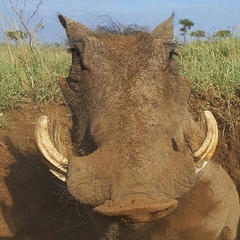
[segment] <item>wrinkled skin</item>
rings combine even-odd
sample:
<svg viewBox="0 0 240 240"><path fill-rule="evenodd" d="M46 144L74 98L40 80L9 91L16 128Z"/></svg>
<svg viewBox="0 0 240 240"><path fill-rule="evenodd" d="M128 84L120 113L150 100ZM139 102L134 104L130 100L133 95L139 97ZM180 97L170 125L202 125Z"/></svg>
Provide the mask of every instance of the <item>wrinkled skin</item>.
<svg viewBox="0 0 240 240"><path fill-rule="evenodd" d="M75 155L69 159L67 175L67 185L70 192L76 199L87 205L91 212L98 231L103 235L100 239L171 240L235 240L239 216L238 195L231 179L221 167L212 162L208 162L201 171L197 171L193 155L203 140L206 132L206 127L204 121L199 125L188 110L188 101L191 85L190 81L179 76L177 64L174 58L173 23L173 17L158 26L150 33L142 33L127 35L104 33L100 34L94 33L85 26L67 18L59 16L60 22L66 30L72 55L72 64L68 78L60 81L62 90L72 112L73 126L71 133L75 149Z"/></svg>

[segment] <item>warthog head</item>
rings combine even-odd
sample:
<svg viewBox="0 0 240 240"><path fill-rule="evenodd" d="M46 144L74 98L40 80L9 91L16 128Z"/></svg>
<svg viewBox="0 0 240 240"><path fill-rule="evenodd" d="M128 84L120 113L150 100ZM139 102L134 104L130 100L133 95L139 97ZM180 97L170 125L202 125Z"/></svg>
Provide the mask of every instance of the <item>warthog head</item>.
<svg viewBox="0 0 240 240"><path fill-rule="evenodd" d="M215 119L209 111L204 111L205 119L200 128L188 109L188 101L191 85L190 80L179 77L177 64L174 59L175 53L175 45L173 33L173 16L158 26L150 33L137 33L128 35L108 33L95 33L82 24L60 15L59 19L66 31L72 56L72 65L68 77L60 81L62 90L72 112L73 126L71 133L75 151L74 156L67 158L62 155L53 144L49 136L49 119L43 115L38 121L35 135L37 146L52 166L51 171L62 180L66 182L70 193L81 202L93 206L94 210L107 216L119 216L126 221L143 222L164 217L174 210L178 204L178 199L192 189L195 184L203 175L208 162L214 151L217 143L217 127Z"/></svg>

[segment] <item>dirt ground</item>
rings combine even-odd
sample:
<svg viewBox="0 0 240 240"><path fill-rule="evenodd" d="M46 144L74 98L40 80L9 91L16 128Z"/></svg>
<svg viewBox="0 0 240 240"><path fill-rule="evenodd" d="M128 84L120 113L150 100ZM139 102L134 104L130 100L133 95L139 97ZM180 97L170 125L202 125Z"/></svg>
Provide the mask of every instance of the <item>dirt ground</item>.
<svg viewBox="0 0 240 240"><path fill-rule="evenodd" d="M63 239L80 240L88 240L95 239L91 236L92 229L84 209L67 193L66 186L62 183L49 172L36 149L33 134L36 121L39 116L45 114L58 119L67 126L71 126L70 118L66 107L57 105L48 106L41 109L35 106L28 105L26 106L20 106L9 113L7 126L0 129L0 202L1 206L0 211L0 239L25 240L59 240ZM240 191L240 144L239 142L240 130L238 125L234 136L226 130L224 136L220 136L220 140L213 160L222 165L230 175ZM220 119L216 119L219 121L220 131L224 126ZM209 108L216 114L217 107L213 106ZM236 111L240 111L237 106Z"/></svg>
<svg viewBox="0 0 240 240"><path fill-rule="evenodd" d="M33 106L20 107L10 112L8 118L8 122L6 128L0 128L0 202L1 206L0 211L0 239L25 240L53 240L69 239L73 240L77 239L90 240L88 233L92 231L84 210L81 206L72 199L70 195L66 193L66 186L50 173L41 158L35 146L33 133L36 121L39 116L45 114L61 120L62 124L70 125L69 117L66 106L46 106L43 110Z"/></svg>

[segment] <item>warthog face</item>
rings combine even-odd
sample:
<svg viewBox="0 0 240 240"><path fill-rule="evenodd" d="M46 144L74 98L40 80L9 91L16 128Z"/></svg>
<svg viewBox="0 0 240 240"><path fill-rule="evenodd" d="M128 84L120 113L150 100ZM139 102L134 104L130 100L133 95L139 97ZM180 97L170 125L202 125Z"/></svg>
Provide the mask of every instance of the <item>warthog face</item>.
<svg viewBox="0 0 240 240"><path fill-rule="evenodd" d="M60 80L62 90L72 112L73 120L72 138L75 149L75 155L68 159L60 154L51 141L48 132L48 118L44 116L40 118L37 124L35 137L39 149L52 165L51 171L62 180L67 182L68 189L73 196L83 203L92 205L97 212L110 216L120 216L124 221L143 222L163 218L177 208L179 198L191 190L198 180L203 177L208 162L214 151L217 143L217 127L215 119L209 111L205 112L206 125L202 130L197 124L188 110L187 104L190 92L190 81L179 76L176 61L174 60L173 17L158 26L150 33L139 33L128 35L105 33L95 33L82 24L59 15L60 22L66 30L72 55L72 64L68 78Z"/></svg>

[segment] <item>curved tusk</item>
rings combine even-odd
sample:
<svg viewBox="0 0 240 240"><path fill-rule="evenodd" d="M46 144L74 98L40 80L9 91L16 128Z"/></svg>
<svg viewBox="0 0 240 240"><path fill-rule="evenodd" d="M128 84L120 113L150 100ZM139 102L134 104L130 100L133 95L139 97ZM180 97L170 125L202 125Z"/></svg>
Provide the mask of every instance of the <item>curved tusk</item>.
<svg viewBox="0 0 240 240"><path fill-rule="evenodd" d="M66 174L59 171L59 172L55 170L51 169L48 170L59 179L64 182L66 182Z"/></svg>
<svg viewBox="0 0 240 240"><path fill-rule="evenodd" d="M47 116L43 115L38 120L36 124L35 135L35 141L37 146L39 150L48 161L50 163L60 171L53 170L55 169L50 169L51 172L60 179L60 180L65 181L67 170L68 163L68 159L63 156L55 147L52 142L49 133L49 119Z"/></svg>
<svg viewBox="0 0 240 240"><path fill-rule="evenodd" d="M198 159L195 165L196 171L197 172L201 170L207 163L208 159L209 161L210 159L214 153L217 145L218 139L218 130L217 123L213 115L210 111L205 111L205 116L207 127L207 133L205 138L204 141L201 146L193 155L193 157Z"/></svg>

